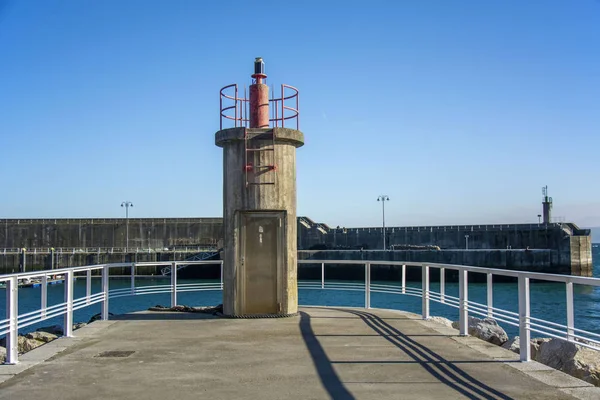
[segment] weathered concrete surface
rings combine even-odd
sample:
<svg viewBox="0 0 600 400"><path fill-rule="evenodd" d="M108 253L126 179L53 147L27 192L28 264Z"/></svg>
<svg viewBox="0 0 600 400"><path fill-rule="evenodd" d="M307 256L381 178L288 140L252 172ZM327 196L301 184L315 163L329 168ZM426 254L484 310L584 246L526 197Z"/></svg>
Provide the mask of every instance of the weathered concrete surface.
<svg viewBox="0 0 600 400"><path fill-rule="evenodd" d="M572 223L554 223L550 224L471 225L453 226L386 227L386 242L388 246L402 245L438 246L443 250L464 250L460 252L451 252L447 251L443 254L423 251L419 252L406 252L402 257L407 260L450 263L512 269L533 270L537 267L555 270L565 273L583 276L592 276L592 258L590 229L581 229ZM383 236L381 227L365 228L330 228L322 224L318 224L306 217L300 217L298 249L311 250L325 247L336 249L382 249ZM547 250L544 252L524 252L525 249ZM523 250L520 252L501 252L507 250ZM478 252L466 251L468 239L468 250L481 250ZM449 261L440 261L442 257Z"/></svg>
<svg viewBox="0 0 600 400"><path fill-rule="evenodd" d="M221 319L206 315L144 312L124 316L90 335L95 323L82 328L86 336L71 339L72 345L55 356L0 384L0 399L133 399L273 399L444 399L470 398L475 399L555 399L594 398L599 392L588 384L554 370L518 363L516 354L472 337L457 337L454 329L432 322L419 320L416 315L384 310L304 308L298 317L279 319ZM106 351L134 351L127 357L96 357ZM27 353L32 357L58 340Z"/></svg>
<svg viewBox="0 0 600 400"><path fill-rule="evenodd" d="M442 256L453 263L505 268L513 265L519 269L527 269L542 266L558 272L591 277L592 265L591 238L589 229L581 229L572 223L544 224L476 225L452 226L386 227L386 244L391 245L398 244L439 246L443 250L465 250L467 234L469 249L486 250L479 253L463 251L464 255L448 252ZM0 219L0 248L100 247L105 248L125 246L126 222L124 218L111 219ZM161 248L175 246L222 245L223 236L223 218L151 218L145 219L129 218L129 248ZM297 249L309 249L315 246L374 249L382 249L382 232L380 227L364 228L331 228L324 224L314 222L309 217L299 217L297 225ZM19 265L18 256L5 256L0 253L0 271L12 272L9 268ZM502 253L498 249L546 249L546 253ZM293 130L280 128L278 141L294 142ZM232 129L224 132L217 140L233 140L239 137L239 130ZM412 252L405 255L416 261L441 262L436 259L419 259L427 252ZM49 257L38 260L30 260L28 264L37 264L45 260L45 267L50 268ZM62 266L67 266L73 256L60 261ZM74 265L88 264L92 262L76 260Z"/></svg>
<svg viewBox="0 0 600 400"><path fill-rule="evenodd" d="M468 235L468 249L486 250L495 249L524 249L528 247L532 249L554 249L569 250L569 238L578 236L591 237L590 229L581 229L575 223L567 222L566 223L534 224L469 225L451 226L390 226L386 227L386 242L388 247L395 244L404 245L410 244L438 246L443 249L465 249L467 245L466 235ZM303 228L299 234L301 241L299 248L307 249L316 244L326 244L334 247L338 246L361 247L372 249L383 249L382 227L371 227L357 228L345 227L331 228L323 224L316 223L307 217L301 217L304 221Z"/></svg>
<svg viewBox="0 0 600 400"><path fill-rule="evenodd" d="M305 139L301 131L276 127L268 129L231 128L218 131L215 136L216 145L223 148L223 230L224 234L223 273L224 277L223 300L224 314L229 315L238 315L251 314L250 309L264 308L263 303L268 304L272 302L261 297L271 297L269 285L251 294L245 277L244 254L240 231L244 212L253 211L269 211L284 212L285 229L279 253L280 257L277 273L276 296L277 314L292 314L297 312L297 254L296 181L296 148L303 145ZM259 277L271 275L267 270L255 275L256 281L269 281ZM268 171L257 167L274 165L277 169ZM262 149L263 151L246 152L246 145L254 150ZM247 163L253 165L252 170L245 172ZM250 303L261 303L260 307L250 307ZM257 313L265 314L273 312L268 310Z"/></svg>
<svg viewBox="0 0 600 400"><path fill-rule="evenodd" d="M558 250L540 249L528 250L524 249L470 250L398 250L393 251L373 250L325 250L299 251L298 255L300 259L331 260L352 260L426 262L446 264L469 265L490 268L537 272L543 273L570 274L581 276L592 276L591 254L585 265L576 260L572 263L569 257L570 251L567 247L567 253L562 253ZM392 271L400 271L399 267L387 267ZM317 268L320 277L320 263ZM397 279L397 276L390 276L390 279Z"/></svg>
<svg viewBox="0 0 600 400"><path fill-rule="evenodd" d="M153 252L133 251L126 253L111 253L105 250L101 252L91 251L87 252L63 253L39 252L36 254L26 253L26 272L37 271L87 265L114 263L182 261L199 253L198 249L185 251L162 251ZM22 272L22 255L18 254L10 254L4 255L0 254L0 274L15 273ZM159 266L138 266L136 272L141 275L159 275L161 269L165 265ZM120 275L131 273L129 267L111 268L111 274ZM219 268L215 268L217 273L216 278L220 276ZM212 259L220 259L218 255Z"/></svg>
<svg viewBox="0 0 600 400"><path fill-rule="evenodd" d="M27 248L96 247L108 248L113 247L125 247L126 243L127 221L129 225L129 248L160 248L174 246L197 246L218 245L218 239L222 238L222 218L128 218L103 218L99 219L89 218L79 219L0 219L0 248Z"/></svg>

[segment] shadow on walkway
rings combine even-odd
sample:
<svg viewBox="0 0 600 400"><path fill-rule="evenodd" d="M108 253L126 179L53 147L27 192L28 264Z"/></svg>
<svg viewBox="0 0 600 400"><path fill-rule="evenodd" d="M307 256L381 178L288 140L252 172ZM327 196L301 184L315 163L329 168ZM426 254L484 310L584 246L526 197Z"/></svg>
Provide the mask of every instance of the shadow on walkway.
<svg viewBox="0 0 600 400"><path fill-rule="evenodd" d="M356 310L328 308L327 310L333 310L352 314L358 317L379 336L386 340L411 357L414 361L400 361L396 363L417 363L439 381L470 399L492 399L511 400L512 398L476 379L454 364L459 363L497 363L502 361L449 361L425 346L420 344L388 323L382 318L369 312ZM304 341L309 351L320 379L325 389L333 399L355 399L353 395L345 386L333 367L334 363L330 360L315 334L311 325L311 316L305 312L300 311L300 330ZM338 364L349 364L353 361L345 361ZM356 364L370 363L356 360Z"/></svg>
<svg viewBox="0 0 600 400"><path fill-rule="evenodd" d="M329 394L331 398L343 400L355 398L348 390L342 382L333 367L332 363L314 333L311 323L311 316L305 312L300 311L300 321L299 325L302 337L306 345L323 386Z"/></svg>

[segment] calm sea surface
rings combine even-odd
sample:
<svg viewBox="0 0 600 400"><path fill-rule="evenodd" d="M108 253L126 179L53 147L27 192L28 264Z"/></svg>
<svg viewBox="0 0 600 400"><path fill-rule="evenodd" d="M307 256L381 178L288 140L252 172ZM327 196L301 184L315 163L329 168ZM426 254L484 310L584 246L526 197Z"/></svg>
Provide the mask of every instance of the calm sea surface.
<svg viewBox="0 0 600 400"><path fill-rule="evenodd" d="M531 283L531 316L563 324L566 324L565 295L565 285L558 283ZM593 288L574 285L575 314L575 327L600 334L600 287ZM351 306L364 307L364 291L312 290L300 289L298 302L302 305ZM170 293L138 296L128 296L110 300L110 313L117 314L142 310L155 305L170 305ZM371 293L371 307L397 309L417 313L421 313L421 298L403 295ZM517 283L494 283L493 300L495 307L515 312L518 311ZM221 291L178 293L178 304L201 306L216 305L222 302ZM40 288L20 288L19 293L19 313L25 313L40 308ZM431 301L431 314L445 317L454 320L458 320L458 309ZM61 303L64 295L64 285L58 284L48 286L48 306ZM486 284L469 284L469 299L485 304L486 300ZM74 322L87 322L91 316L100 312L100 303L75 311ZM136 286L144 286L169 284L169 279L158 278L154 279L137 279ZM62 325L62 317L57 317L22 329L23 332L34 331L37 327L57 324ZM600 277L600 247L593 247L594 277ZM110 289L130 287L129 279L116 279L110 281ZM85 295L85 280L77 280L74 290L75 298ZM446 294L458 297L458 283L446 283ZM0 288L0 319L5 319L5 290ZM506 324L500 323L511 337L518 334L518 328ZM92 291L96 294L100 289L100 279L93 279ZM431 290L439 291L439 284L431 283ZM419 282L407 282L409 286L421 287ZM186 280L178 283L190 283L194 281ZM539 336L533 332L532 337Z"/></svg>

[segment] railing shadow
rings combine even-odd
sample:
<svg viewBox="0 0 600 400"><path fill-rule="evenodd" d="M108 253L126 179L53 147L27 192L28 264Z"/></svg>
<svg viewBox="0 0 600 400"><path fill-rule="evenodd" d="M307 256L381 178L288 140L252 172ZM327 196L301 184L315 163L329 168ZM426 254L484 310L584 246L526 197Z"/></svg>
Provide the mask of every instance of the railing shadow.
<svg viewBox="0 0 600 400"><path fill-rule="evenodd" d="M411 363L419 365L442 383L469 399L494 399L511 400L511 397L489 386L475 378L454 364L471 363L470 361L449 361L427 347L417 342L388 323L380 317L369 312L356 310L332 308L326 309L352 314L358 317L379 336L388 341L409 356L414 361L407 361L402 363ZM307 313L300 310L300 331L323 386L332 399L351 399L355 398L335 371L333 364L326 353L311 325L311 316ZM351 360L344 363L353 363ZM494 363L500 361L488 361ZM476 363L483 361L472 361Z"/></svg>
<svg viewBox="0 0 600 400"><path fill-rule="evenodd" d="M348 310L338 309L341 311L353 314L357 316L368 326L376 332L383 338L401 350L418 363L433 376L441 382L455 390L470 399L496 399L509 400L513 398L493 388L478 380L432 350L410 338L378 316L368 312L356 310Z"/></svg>

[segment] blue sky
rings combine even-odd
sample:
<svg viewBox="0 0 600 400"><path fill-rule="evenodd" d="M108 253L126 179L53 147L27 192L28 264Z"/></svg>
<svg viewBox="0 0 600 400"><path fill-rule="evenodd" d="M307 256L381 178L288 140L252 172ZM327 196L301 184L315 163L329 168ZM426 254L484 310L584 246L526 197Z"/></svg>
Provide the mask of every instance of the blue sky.
<svg viewBox="0 0 600 400"><path fill-rule="evenodd" d="M379 226L381 219L380 194L387 194L386 223L391 226L410 225L535 222L541 207L541 186L548 185L555 204L554 215L587 226L600 226L600 134L600 0L481 0L244 2L123 0L83 1L0 1L0 218L73 217L122 217L121 201L133 201L132 217L222 216L222 153L214 144L214 134L219 128L219 88L231 83L249 84L254 57L263 56L270 84L289 84L300 88L301 126L307 144L298 150L298 213L335 226Z"/></svg>

